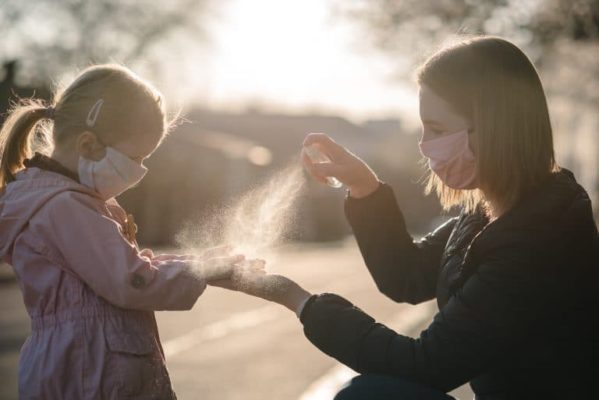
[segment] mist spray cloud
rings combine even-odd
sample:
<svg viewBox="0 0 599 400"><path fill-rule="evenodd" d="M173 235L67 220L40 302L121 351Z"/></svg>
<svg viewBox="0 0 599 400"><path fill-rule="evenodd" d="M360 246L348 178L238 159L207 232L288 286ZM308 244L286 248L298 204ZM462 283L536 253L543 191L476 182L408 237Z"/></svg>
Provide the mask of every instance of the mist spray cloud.
<svg viewBox="0 0 599 400"><path fill-rule="evenodd" d="M215 210L197 223L189 224L177 237L179 244L186 252L196 255L202 254L206 249L217 246L226 245L231 247L234 253L244 254L247 259L261 258L267 261L267 265L276 259L276 246L282 243L294 229L294 222L297 212L297 202L305 186L305 179L302 168L297 161L275 173L262 184L248 191L227 207Z"/></svg>

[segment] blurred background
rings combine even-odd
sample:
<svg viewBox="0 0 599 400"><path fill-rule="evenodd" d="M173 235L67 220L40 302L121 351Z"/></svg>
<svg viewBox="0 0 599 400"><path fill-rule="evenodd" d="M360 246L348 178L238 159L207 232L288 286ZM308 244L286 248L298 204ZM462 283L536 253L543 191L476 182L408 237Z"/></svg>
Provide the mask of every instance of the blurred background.
<svg viewBox="0 0 599 400"><path fill-rule="evenodd" d="M592 197L598 216L599 172L599 0L300 0L173 0L162 2L146 0L0 0L0 123L11 102L22 96L50 99L53 90L73 78L77 71L93 63L116 62L125 64L157 86L165 94L171 115L182 112L183 120L147 164L149 172L141 184L120 197L121 204L137 218L140 242L145 246L172 248L182 226L210 210L231 202L297 157L305 134L324 131L368 162L382 179L394 187L410 229L417 235L429 231L448 215L443 215L434 196L425 197L420 182L424 173L418 148L419 130L417 88L412 81L413 68L442 45L464 34L490 34L503 36L523 48L538 68L549 99L558 163L573 171ZM265 304L233 294L208 291L190 314L160 313L159 319L166 347L172 349L171 374L181 398L326 398L324 388L350 374L308 345L293 317ZM425 320L398 318L410 307L394 305L377 293L364 268L342 213L343 192L310 182L300 202L291 243L281 249L281 269L313 290L338 291L361 305L369 304L371 314L415 336ZM17 353L29 330L17 283L8 266L0 266L0 380L0 398L16 398ZM422 312L429 317L434 309L425 305ZM220 329L221 336L210 336L210 329ZM457 394L466 398L471 395L465 390Z"/></svg>

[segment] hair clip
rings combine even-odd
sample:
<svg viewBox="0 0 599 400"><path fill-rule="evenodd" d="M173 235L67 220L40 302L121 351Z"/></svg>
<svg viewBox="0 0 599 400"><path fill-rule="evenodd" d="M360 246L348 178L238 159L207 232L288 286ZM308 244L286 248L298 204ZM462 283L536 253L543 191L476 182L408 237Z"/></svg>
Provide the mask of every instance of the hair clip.
<svg viewBox="0 0 599 400"><path fill-rule="evenodd" d="M98 99L91 108L88 114L86 119L86 123L88 127L93 127L95 124L100 112L103 105L104 101L103 99Z"/></svg>
<svg viewBox="0 0 599 400"><path fill-rule="evenodd" d="M55 116L55 108L51 106L45 108L45 117L49 119L53 120Z"/></svg>

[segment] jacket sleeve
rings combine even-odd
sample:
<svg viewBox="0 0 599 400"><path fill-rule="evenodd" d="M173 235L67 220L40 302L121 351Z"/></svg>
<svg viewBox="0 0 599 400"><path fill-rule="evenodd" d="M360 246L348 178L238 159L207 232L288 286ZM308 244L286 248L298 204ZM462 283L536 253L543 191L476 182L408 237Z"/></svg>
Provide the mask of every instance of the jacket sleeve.
<svg viewBox="0 0 599 400"><path fill-rule="evenodd" d="M419 241L414 241L407 231L404 219L391 188L384 183L376 191L364 199L355 199L348 196L345 205L346 216L352 228L364 260L377 286L382 293L397 302L405 302L416 304L435 298L437 278L442 254L450 234L458 218L453 218Z"/></svg>
<svg viewBox="0 0 599 400"><path fill-rule="evenodd" d="M51 200L44 208L45 220L39 227L49 252L57 258L61 265L84 281L94 292L116 306L133 309L158 310L189 310L206 287L197 267L189 261L172 260L164 261L152 260L139 254L138 250L122 236L118 223L102 213L86 200L86 195L74 192L65 192Z"/></svg>
<svg viewBox="0 0 599 400"><path fill-rule="evenodd" d="M410 379L447 392L471 380L528 337L536 321L552 311L547 307L548 294L556 284L549 284L551 278L541 278L548 273L532 260L540 258L537 250L512 248L480 265L478 270L436 315L428 328L421 332L419 338L411 338L399 334L379 323L346 300L336 295L328 294L313 296L304 309L301 318L307 338L322 351L361 373L378 373Z"/></svg>

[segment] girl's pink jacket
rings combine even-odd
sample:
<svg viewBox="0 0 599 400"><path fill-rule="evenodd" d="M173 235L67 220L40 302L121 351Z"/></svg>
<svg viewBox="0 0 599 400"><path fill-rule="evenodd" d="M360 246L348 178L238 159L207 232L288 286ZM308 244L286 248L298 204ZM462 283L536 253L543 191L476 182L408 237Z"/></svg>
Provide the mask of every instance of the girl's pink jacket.
<svg viewBox="0 0 599 400"><path fill-rule="evenodd" d="M60 174L36 168L28 168L18 173L16 181L9 184L0 200L0 257L14 267L31 321L31 333L22 348L19 363L19 393L21 399L120 399L124 398L163 399L174 398L156 325L153 310L189 310L206 287L190 262L167 257L148 258L141 255L134 244L129 243L121 233L126 216L115 200L103 201L95 192Z"/></svg>

